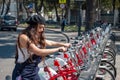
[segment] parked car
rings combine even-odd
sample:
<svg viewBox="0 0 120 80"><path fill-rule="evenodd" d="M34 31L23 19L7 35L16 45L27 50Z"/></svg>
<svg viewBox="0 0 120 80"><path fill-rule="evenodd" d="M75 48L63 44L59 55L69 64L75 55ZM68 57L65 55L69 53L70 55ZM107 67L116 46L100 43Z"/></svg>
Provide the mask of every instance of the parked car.
<svg viewBox="0 0 120 80"><path fill-rule="evenodd" d="M6 29L11 30L11 29L15 31L17 30L18 22L16 17L9 15L4 15L6 16L2 16L0 22L0 30Z"/></svg>

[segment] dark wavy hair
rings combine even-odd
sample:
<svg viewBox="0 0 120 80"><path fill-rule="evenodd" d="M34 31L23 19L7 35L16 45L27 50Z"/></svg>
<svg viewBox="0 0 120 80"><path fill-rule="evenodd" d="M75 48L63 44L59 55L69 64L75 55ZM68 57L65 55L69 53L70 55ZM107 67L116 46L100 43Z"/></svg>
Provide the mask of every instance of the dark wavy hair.
<svg viewBox="0 0 120 80"><path fill-rule="evenodd" d="M23 51L22 51L20 47L19 36L22 34L24 34L28 36L27 48L28 52L30 55L30 61L32 61L32 56L29 51L29 47L31 43L33 43L37 46L38 45L40 45L40 48L43 49L46 47L45 41L44 30L39 37L34 36L36 35L37 28L39 23L40 24L45 24L43 18L39 18L37 23L37 18L36 21L36 23L35 21L32 25L32 21L30 24L28 21L29 26L19 34L17 41L16 51L15 60L15 64L17 62L18 56L18 51L17 47L19 47L25 59L25 56ZM33 18L32 16L29 20L32 18ZM36 17L36 16L35 15L35 17ZM41 19L42 19L42 20L41 21Z"/></svg>

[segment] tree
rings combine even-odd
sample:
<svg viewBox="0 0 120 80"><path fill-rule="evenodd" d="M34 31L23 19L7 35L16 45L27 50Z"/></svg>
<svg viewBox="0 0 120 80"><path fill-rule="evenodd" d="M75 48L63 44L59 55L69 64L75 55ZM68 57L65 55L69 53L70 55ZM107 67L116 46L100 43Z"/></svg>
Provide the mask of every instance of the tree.
<svg viewBox="0 0 120 80"><path fill-rule="evenodd" d="M86 0L86 31L90 30L93 26L94 20L94 8L93 10L94 6L95 3L91 3L91 2L95 2L95 0Z"/></svg>
<svg viewBox="0 0 120 80"><path fill-rule="evenodd" d="M36 11L39 15L40 13L38 12L41 12L42 8L44 5L44 0L38 1L39 0L34 0L35 6L35 13ZM40 4L39 5L39 3L40 3Z"/></svg>
<svg viewBox="0 0 120 80"><path fill-rule="evenodd" d="M48 9L48 11L52 11L54 9L56 14L57 22L59 23L60 22L60 18L58 14L59 7L57 6L59 6L58 1L59 0L47 0L46 3L46 5Z"/></svg>
<svg viewBox="0 0 120 80"><path fill-rule="evenodd" d="M5 4L7 4L6 11L5 10L5 15L8 14L9 10L10 10L10 6L11 0L10 0Z"/></svg>
<svg viewBox="0 0 120 80"><path fill-rule="evenodd" d="M1 15L3 15L5 4L5 0L2 1L2 6Z"/></svg>
<svg viewBox="0 0 120 80"><path fill-rule="evenodd" d="M0 0L0 9L3 10L1 9L2 7L3 0ZM1 12L0 11L0 13L1 13Z"/></svg>

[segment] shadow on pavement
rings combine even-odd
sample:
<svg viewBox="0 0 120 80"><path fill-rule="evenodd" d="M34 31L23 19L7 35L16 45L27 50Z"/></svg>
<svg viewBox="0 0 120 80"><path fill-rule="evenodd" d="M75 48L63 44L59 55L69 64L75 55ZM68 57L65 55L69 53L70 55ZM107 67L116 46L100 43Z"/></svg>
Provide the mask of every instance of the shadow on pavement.
<svg viewBox="0 0 120 80"><path fill-rule="evenodd" d="M15 46L16 42L17 32L3 31L1 31L0 34L1 34L0 37L0 58L10 58L14 57L15 51Z"/></svg>

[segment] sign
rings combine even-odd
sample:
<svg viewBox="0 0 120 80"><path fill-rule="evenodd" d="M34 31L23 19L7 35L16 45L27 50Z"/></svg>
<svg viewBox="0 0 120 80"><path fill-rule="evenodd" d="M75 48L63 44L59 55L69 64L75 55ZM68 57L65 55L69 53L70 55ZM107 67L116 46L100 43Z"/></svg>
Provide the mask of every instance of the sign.
<svg viewBox="0 0 120 80"><path fill-rule="evenodd" d="M33 7L33 3L31 3L28 5L28 9L34 8Z"/></svg>
<svg viewBox="0 0 120 80"><path fill-rule="evenodd" d="M65 8L65 4L60 4L60 8L63 8L61 9Z"/></svg>
<svg viewBox="0 0 120 80"><path fill-rule="evenodd" d="M65 4L66 2L66 0L59 0L60 5L61 4Z"/></svg>

